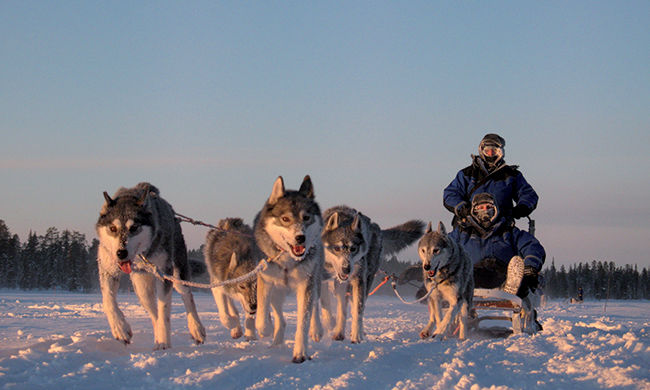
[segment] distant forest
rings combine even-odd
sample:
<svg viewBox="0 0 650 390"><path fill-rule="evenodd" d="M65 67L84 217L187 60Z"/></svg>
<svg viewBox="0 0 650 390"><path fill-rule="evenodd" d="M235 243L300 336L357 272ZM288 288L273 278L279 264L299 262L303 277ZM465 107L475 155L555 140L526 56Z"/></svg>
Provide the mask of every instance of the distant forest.
<svg viewBox="0 0 650 390"><path fill-rule="evenodd" d="M582 287L584 299L650 299L650 276L647 268L643 268L640 273L636 265L617 266L614 262L593 261L589 263L581 263L572 265L567 269L563 264L558 271L553 260L550 265L543 269L542 274L543 291L549 298L572 298L577 297L578 291Z"/></svg>
<svg viewBox="0 0 650 390"><path fill-rule="evenodd" d="M42 235L32 232L28 236L26 242L21 242L17 234L12 234L4 221L0 219L0 288L20 289L59 290L89 292L98 291L97 250L100 242L94 238L89 244L84 235L75 231L60 231L52 226ZM553 260L542 270L543 289L546 295L552 298L569 298L577 296L578 289L582 287L584 299L650 299L650 276L647 268L643 268L640 273L636 265L617 266L614 262L595 261L557 268ZM401 261L393 257L382 264L382 270L390 274L398 275L413 265L413 261ZM188 251L190 260L202 261L201 248ZM121 289L130 289L130 284L127 278L122 278ZM201 281L207 281L207 275L203 274L195 278ZM376 275L375 285L383 279L383 275ZM384 294L389 291L385 287L381 289Z"/></svg>

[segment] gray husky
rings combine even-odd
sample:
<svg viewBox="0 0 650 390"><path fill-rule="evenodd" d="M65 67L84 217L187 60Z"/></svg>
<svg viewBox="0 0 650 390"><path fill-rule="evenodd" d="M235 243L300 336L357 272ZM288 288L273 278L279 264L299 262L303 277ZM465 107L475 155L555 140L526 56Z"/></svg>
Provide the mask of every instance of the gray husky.
<svg viewBox="0 0 650 390"><path fill-rule="evenodd" d="M322 234L322 239L325 250L325 277L330 279L323 282L324 286L321 298L323 309L323 318L327 327L332 330L332 337L336 340L343 340L347 312L348 290L351 290L352 308L351 339L352 343L360 343L363 337L363 314L366 300L375 275L384 256L396 253L414 242L422 236L424 225L423 221L413 220L387 230L382 230L366 216L354 209L344 206L336 206L325 211L324 216L326 224ZM333 319L330 301L330 295L334 296L337 302L336 324L333 328Z"/></svg>
<svg viewBox="0 0 650 390"><path fill-rule="evenodd" d="M284 300L291 291L295 292L297 300L297 321L293 354L293 363L301 363L308 359L307 350L307 337L311 319L312 338L318 341L323 333L316 307L319 296L324 253L320 237L323 225L319 206L314 200L314 191L310 177L306 175L299 190L285 190L282 176L276 179L270 196L255 220L255 238L260 249L270 258L275 258L265 269L258 274L258 310L256 318L256 327L261 337L267 337L270 333L269 306L273 313L274 320L273 345L280 345L284 343L285 322L282 310Z"/></svg>
<svg viewBox="0 0 650 390"><path fill-rule="evenodd" d="M208 232L204 249L204 257L210 277L211 283L238 278L254 270L257 264L263 255L255 243L252 228L244 223L241 218L228 218L219 221L217 228ZM221 322L226 328L230 329L232 338L240 338L242 334L238 312L232 299L238 299L246 313L245 324L245 339L250 340L255 339L255 315L257 308L257 284L256 277L250 280L235 284L212 288L213 295L218 308Z"/></svg>
<svg viewBox="0 0 650 390"><path fill-rule="evenodd" d="M165 349L171 346L170 318L172 285L169 281L161 282L151 274L132 268L133 260L141 253L163 272L182 280L190 280L190 271L185 244L180 225L175 218L173 208L159 196L159 190L148 183L140 183L133 188L119 188L112 198L104 191L105 202L96 225L96 229L100 243L98 255L99 276L103 300L103 305L113 336L126 344L131 342L132 332L117 304L116 297L119 280L122 274L129 274L136 294L152 320L154 331L154 349ZM199 318L190 288L174 282L173 287L181 294L187 313L188 328L192 337L197 344L203 343L206 335L205 330Z"/></svg>
<svg viewBox="0 0 650 390"><path fill-rule="evenodd" d="M427 291L433 290L428 300L429 312L429 321L420 334L420 338L425 338L439 336L444 337L451 336L452 326L458 320L460 325L459 338L465 340L467 333L467 321L472 304L474 288L473 265L469 257L459 244L449 237L442 222L439 222L437 231L433 231L430 221L425 233L419 243L418 248L419 255L422 261L423 275ZM448 301L449 308L441 320L442 300ZM434 323L436 328L432 335Z"/></svg>

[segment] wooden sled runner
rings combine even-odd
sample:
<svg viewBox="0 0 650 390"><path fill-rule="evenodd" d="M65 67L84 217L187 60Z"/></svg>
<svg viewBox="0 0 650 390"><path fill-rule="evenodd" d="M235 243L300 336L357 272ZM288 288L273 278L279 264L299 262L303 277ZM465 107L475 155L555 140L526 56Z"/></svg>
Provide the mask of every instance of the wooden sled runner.
<svg viewBox="0 0 650 390"><path fill-rule="evenodd" d="M542 329L542 328L536 317L536 309L541 306L542 295L542 291L539 289L532 291L523 299L498 289L482 289L478 288L474 290L474 306L471 312L470 325L474 331L491 333L492 335L527 334L534 334ZM501 327L496 326L490 327L481 325L481 322L490 320L500 321ZM504 328L503 324L509 325Z"/></svg>
<svg viewBox="0 0 650 390"><path fill-rule="evenodd" d="M507 334L509 329L502 326L498 327L481 328L480 323L487 320L496 321L505 321L511 323L511 330L513 334L522 334L524 327L522 316L523 304L522 299L512 294L507 293L499 289L484 289L478 288L474 290L473 307L471 314L470 327L475 330L485 330L489 332Z"/></svg>

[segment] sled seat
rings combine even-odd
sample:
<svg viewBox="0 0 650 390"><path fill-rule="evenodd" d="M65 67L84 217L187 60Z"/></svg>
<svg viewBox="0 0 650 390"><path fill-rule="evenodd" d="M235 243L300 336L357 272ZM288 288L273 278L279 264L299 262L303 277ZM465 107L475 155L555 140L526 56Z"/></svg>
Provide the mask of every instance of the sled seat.
<svg viewBox="0 0 650 390"><path fill-rule="evenodd" d="M479 324L483 321L488 320L509 321L512 325L512 331L515 335L523 332L523 326L521 315L523 304L522 299L515 295L503 291L499 289L486 289L476 288L474 291L472 312L470 323L470 328L480 329Z"/></svg>

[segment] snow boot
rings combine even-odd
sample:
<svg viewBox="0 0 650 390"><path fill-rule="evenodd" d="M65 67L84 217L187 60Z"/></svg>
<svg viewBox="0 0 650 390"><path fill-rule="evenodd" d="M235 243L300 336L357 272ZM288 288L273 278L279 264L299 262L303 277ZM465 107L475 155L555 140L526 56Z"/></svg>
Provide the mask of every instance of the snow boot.
<svg viewBox="0 0 650 390"><path fill-rule="evenodd" d="M520 287L524 272L524 263L523 259L519 256L513 256L508 265L507 270L507 277L502 290L512 295L516 295Z"/></svg>

